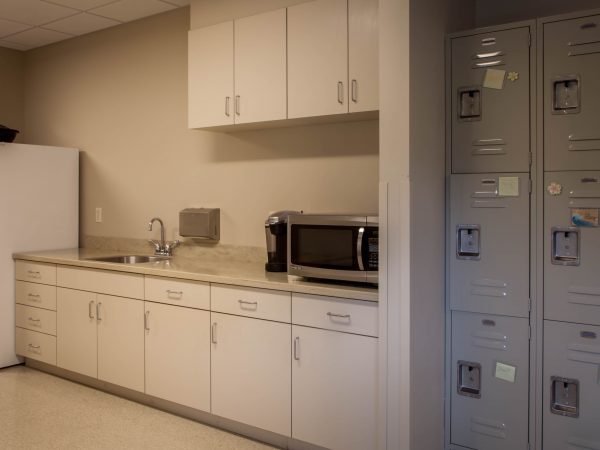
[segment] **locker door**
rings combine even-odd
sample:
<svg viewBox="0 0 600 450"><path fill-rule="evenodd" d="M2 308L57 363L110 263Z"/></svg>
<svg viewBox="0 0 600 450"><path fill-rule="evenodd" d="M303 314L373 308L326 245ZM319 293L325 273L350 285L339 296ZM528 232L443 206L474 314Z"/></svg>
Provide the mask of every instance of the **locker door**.
<svg viewBox="0 0 600 450"><path fill-rule="evenodd" d="M600 325L600 230L599 226L600 196L600 172L555 172L545 174L545 215L544 298L544 315L547 319Z"/></svg>
<svg viewBox="0 0 600 450"><path fill-rule="evenodd" d="M528 434L529 330L528 319L457 312L452 312L452 371L451 418L451 443L479 450L526 450L528 446Z"/></svg>
<svg viewBox="0 0 600 450"><path fill-rule="evenodd" d="M544 450L567 450L600 449L600 327L549 321L545 321L544 332L544 399L543 446Z"/></svg>
<svg viewBox="0 0 600 450"><path fill-rule="evenodd" d="M452 173L503 172L527 172L529 168L530 134L529 63L529 27L520 28L453 39L451 45L452 73Z"/></svg>
<svg viewBox="0 0 600 450"><path fill-rule="evenodd" d="M450 277L450 309L457 310L523 317L528 317L529 313L529 180L526 174L472 175L451 175L451 227L453 234L451 250Z"/></svg>
<svg viewBox="0 0 600 450"><path fill-rule="evenodd" d="M550 23L544 25L544 129L545 171L600 169L600 15Z"/></svg>

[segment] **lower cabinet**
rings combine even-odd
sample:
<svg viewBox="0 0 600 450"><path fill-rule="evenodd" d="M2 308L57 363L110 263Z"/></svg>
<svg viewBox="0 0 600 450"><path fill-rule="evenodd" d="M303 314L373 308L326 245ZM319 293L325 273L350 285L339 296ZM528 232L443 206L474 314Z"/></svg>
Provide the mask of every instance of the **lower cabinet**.
<svg viewBox="0 0 600 450"><path fill-rule="evenodd" d="M146 379L145 392L150 395L203 411L210 412L210 312L201 310L149 302L145 302L145 373Z"/></svg>
<svg viewBox="0 0 600 450"><path fill-rule="evenodd" d="M144 345L143 322L143 301L111 296L63 288L57 288L57 365L62 368L131 389L144 392Z"/></svg>
<svg viewBox="0 0 600 450"><path fill-rule="evenodd" d="M211 348L212 413L229 419L287 436L291 435L291 346L290 325L271 321L211 312Z"/></svg>
<svg viewBox="0 0 600 450"><path fill-rule="evenodd" d="M334 450L363 450L376 448L377 411L377 338L293 325L291 330L294 342L292 372L292 437Z"/></svg>

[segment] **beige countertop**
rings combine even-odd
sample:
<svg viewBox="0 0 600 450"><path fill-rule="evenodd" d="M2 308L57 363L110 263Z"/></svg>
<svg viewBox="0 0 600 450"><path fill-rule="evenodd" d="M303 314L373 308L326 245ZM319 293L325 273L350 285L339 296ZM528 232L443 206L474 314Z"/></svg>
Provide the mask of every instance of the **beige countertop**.
<svg viewBox="0 0 600 450"><path fill-rule="evenodd" d="M207 258L189 258L175 255L169 260L146 263L130 264L119 264L87 260L91 258L123 254L123 252L89 249L67 249L61 250L15 253L12 258L22 260L124 272L225 284L249 287L272 289L293 292L370 301L378 301L378 288L367 285L348 284L333 282L316 282L294 277L290 277L285 273L274 273L266 272L263 263L214 260Z"/></svg>

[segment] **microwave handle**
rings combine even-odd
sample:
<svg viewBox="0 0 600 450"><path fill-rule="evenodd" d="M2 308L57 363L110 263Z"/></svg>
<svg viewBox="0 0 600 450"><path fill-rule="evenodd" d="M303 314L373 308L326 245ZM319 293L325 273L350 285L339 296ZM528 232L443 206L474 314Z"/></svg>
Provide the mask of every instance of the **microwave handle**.
<svg viewBox="0 0 600 450"><path fill-rule="evenodd" d="M364 227L360 227L359 229L357 241L357 255L359 270L364 272L363 256L362 252L363 240L365 229Z"/></svg>

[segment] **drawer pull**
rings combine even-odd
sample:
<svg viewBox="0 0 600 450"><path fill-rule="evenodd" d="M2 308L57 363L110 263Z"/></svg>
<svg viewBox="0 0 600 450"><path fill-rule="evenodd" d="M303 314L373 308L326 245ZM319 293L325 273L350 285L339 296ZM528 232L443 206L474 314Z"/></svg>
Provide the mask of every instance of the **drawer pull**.
<svg viewBox="0 0 600 450"><path fill-rule="evenodd" d="M150 331L149 324L149 319L150 311L146 311L144 317L144 328L146 331Z"/></svg>
<svg viewBox="0 0 600 450"><path fill-rule="evenodd" d="M32 322L36 322L37 323L41 321L42 320L38 318L28 317L28 320Z"/></svg>
<svg viewBox="0 0 600 450"><path fill-rule="evenodd" d="M258 302L256 301L248 301L239 299L238 301L240 305L240 308L245 309L249 309L256 310L258 306ZM246 308L243 307L246 306Z"/></svg>
<svg viewBox="0 0 600 450"><path fill-rule="evenodd" d="M29 293L28 296L30 298L39 299L40 297L40 295L38 294Z"/></svg>
<svg viewBox="0 0 600 450"><path fill-rule="evenodd" d="M88 314L90 319L94 319L93 310L94 301L90 301L89 304L89 309Z"/></svg>
<svg viewBox="0 0 600 450"><path fill-rule="evenodd" d="M41 278L41 274L40 271L38 271L28 270L27 272L29 277L32 278Z"/></svg>
<svg viewBox="0 0 600 450"><path fill-rule="evenodd" d="M166 290L167 296L170 297L175 296L179 296L180 299L183 295L183 291Z"/></svg>
<svg viewBox="0 0 600 450"><path fill-rule="evenodd" d="M329 312L327 312L327 315L331 318L335 318L350 319L352 315L348 314L340 314Z"/></svg>
<svg viewBox="0 0 600 450"><path fill-rule="evenodd" d="M298 354L298 350L300 338L299 337L295 337L294 342L294 350L293 348L294 358L297 361L301 360Z"/></svg>
<svg viewBox="0 0 600 450"><path fill-rule="evenodd" d="M34 350L40 349L40 345L34 345L30 343L29 345L28 343L28 347L31 349L35 349Z"/></svg>
<svg viewBox="0 0 600 450"><path fill-rule="evenodd" d="M211 341L213 344L217 344L217 338L216 334L217 330L217 324L218 323L214 322L211 327Z"/></svg>

